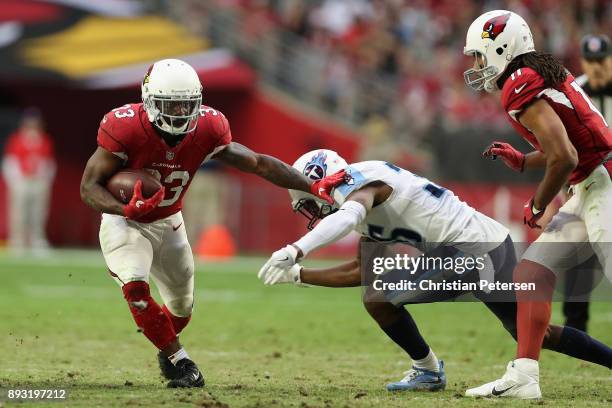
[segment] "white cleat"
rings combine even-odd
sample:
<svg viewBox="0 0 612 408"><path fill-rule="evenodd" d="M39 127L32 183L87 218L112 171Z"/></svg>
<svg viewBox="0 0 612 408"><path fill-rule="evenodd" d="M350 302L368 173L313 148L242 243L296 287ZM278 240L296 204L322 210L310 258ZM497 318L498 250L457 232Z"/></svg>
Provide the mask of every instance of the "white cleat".
<svg viewBox="0 0 612 408"><path fill-rule="evenodd" d="M472 397L508 397L522 399L538 399L542 397L539 385L539 370L538 361L526 358L522 358L509 362L505 373L502 378L475 388L469 389L465 392L465 396Z"/></svg>

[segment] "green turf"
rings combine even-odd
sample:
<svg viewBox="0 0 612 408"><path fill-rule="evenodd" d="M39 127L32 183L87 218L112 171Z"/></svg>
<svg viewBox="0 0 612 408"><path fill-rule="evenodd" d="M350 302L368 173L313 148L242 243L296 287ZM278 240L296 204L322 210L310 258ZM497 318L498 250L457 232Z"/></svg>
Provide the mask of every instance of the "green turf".
<svg viewBox="0 0 612 408"><path fill-rule="evenodd" d="M196 307L193 320L181 338L189 353L205 372L207 383L205 390L167 390L158 374L154 349L136 329L118 288L106 273L100 255L95 252L61 252L45 259L0 255L0 343L2 354L0 361L0 386L4 394L8 388L67 388L70 398L60 403L34 403L35 407L50 406L144 406L259 407L342 407L523 406L528 405L609 407L612 403L612 381L609 370L549 352L544 352L541 367L541 383L546 400L539 402L473 400L461 397L464 389L498 377L504 372L506 362L513 356L514 342L481 304L453 303L414 306L410 308L423 333L440 358L445 359L449 383L445 392L437 393L387 393L384 388L386 382L400 378L410 362L377 328L362 309L359 289L329 289L263 286L254 276L263 259L243 258L231 263L198 264L196 280ZM608 344L612 343L612 303L597 303L592 306L591 333Z"/></svg>

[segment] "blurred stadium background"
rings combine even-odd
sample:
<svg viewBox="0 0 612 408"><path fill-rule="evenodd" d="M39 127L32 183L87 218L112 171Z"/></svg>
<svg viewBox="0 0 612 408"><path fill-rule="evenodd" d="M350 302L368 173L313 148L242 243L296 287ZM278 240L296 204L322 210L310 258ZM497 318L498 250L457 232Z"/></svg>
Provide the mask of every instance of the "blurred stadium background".
<svg viewBox="0 0 612 408"><path fill-rule="evenodd" d="M374 159L389 160L452 187L461 198L482 211L512 226L516 240L527 239L520 222L522 202L531 194L537 174L517 177L503 166L480 159L480 153L489 141L503 138L527 149L506 123L494 97L473 93L463 85L462 71L472 62L462 55L465 28L484 9L509 8L525 16L530 23L539 49L549 51L560 57L575 74L580 73L578 39L587 32L611 33L612 3L604 0L563 1L367 0L142 0L2 0L0 10L0 147L17 126L24 108L38 107L54 143L58 168L52 191L47 232L52 246L96 246L99 216L82 204L77 187L86 160L95 147L97 127L103 114L116 106L140 100L139 82L150 62L167 57L181 57L196 67L204 85L204 103L224 111L230 122L234 139L259 152L275 155L290 164L305 151L322 147L334 149L351 161ZM227 228L240 252L268 252L300 233L304 224L291 214L286 193L249 176L211 165L201 170L186 199L186 223L194 248L203 232L217 224ZM5 185L0 184L0 240L6 238L9 225Z"/></svg>

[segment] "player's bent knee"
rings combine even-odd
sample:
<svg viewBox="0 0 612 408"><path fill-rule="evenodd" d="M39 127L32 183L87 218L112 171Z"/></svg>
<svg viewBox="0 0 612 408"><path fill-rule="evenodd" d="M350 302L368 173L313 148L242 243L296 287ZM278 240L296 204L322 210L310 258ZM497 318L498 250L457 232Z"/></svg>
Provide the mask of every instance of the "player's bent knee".
<svg viewBox="0 0 612 408"><path fill-rule="evenodd" d="M549 325L547 329L543 340L542 347L546 349L554 349L559 343L561 338L561 334L563 330L563 327L555 325Z"/></svg>
<svg viewBox="0 0 612 408"><path fill-rule="evenodd" d="M363 304L366 310L372 317L376 319L383 318L388 315L391 309L397 309L393 305L387 302L380 299L374 298L363 298Z"/></svg>
<svg viewBox="0 0 612 408"><path fill-rule="evenodd" d="M377 307L377 303L375 302L369 301L365 299L363 299L363 305L366 310L369 314L373 316L377 314L379 308Z"/></svg>
<svg viewBox="0 0 612 408"><path fill-rule="evenodd" d="M193 296L186 296L181 298L171 300L166 303L166 306L171 313L175 316L180 317L187 317L191 315L193 309L193 305L194 301Z"/></svg>

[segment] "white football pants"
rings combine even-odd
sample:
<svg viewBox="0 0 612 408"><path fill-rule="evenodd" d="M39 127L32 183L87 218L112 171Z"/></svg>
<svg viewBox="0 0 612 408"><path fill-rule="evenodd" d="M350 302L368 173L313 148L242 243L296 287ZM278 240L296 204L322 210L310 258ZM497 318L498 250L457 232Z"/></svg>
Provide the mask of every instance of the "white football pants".
<svg viewBox="0 0 612 408"><path fill-rule="evenodd" d="M151 276L164 303L174 316L185 317L190 315L193 307L194 275L194 258L188 241L181 212L151 223L141 223L116 215L103 214L99 236L101 248L107 265L116 282L121 286L132 281L148 281Z"/></svg>

